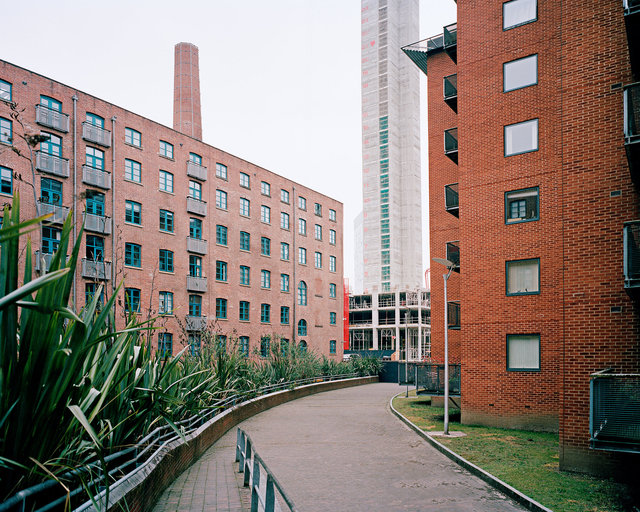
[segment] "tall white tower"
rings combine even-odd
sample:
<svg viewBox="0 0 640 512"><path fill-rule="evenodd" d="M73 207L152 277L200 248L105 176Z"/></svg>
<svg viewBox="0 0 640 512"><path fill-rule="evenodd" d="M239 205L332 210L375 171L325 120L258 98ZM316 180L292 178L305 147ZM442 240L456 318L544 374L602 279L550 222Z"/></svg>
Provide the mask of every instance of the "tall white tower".
<svg viewBox="0 0 640 512"><path fill-rule="evenodd" d="M419 39L419 0L362 0L362 114L363 148L363 217L364 291L387 291L416 288L422 284L422 214L421 203L419 71L400 48Z"/></svg>

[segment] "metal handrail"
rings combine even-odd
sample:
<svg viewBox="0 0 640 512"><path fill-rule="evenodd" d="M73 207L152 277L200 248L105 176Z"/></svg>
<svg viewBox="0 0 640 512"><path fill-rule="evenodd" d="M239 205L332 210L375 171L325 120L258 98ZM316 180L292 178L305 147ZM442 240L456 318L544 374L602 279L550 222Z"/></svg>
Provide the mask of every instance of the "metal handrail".
<svg viewBox="0 0 640 512"><path fill-rule="evenodd" d="M238 472L243 473L243 483L245 487L250 486L251 490L251 511L258 511L261 504L262 508L265 512L274 512L276 504L276 488L290 512L296 512L297 510L291 498L287 495L282 486L255 449L255 446L249 435L242 429L238 427L237 432L236 455L235 462L238 462ZM261 467L266 475L266 481L264 486L261 476Z"/></svg>

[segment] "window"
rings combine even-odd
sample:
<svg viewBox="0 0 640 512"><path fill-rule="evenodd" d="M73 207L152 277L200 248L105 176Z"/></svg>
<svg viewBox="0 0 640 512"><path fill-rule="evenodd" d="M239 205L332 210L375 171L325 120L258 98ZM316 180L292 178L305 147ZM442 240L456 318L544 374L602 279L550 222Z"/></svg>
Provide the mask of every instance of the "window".
<svg viewBox="0 0 640 512"><path fill-rule="evenodd" d="M194 239L202 239L202 223L201 219L194 218L190 218L189 227L189 236Z"/></svg>
<svg viewBox="0 0 640 512"><path fill-rule="evenodd" d="M94 282L90 282L85 284L85 302L87 305L94 299L95 295L98 291L100 285ZM98 310L104 303L104 290L101 290L100 296L98 297L97 306Z"/></svg>
<svg viewBox="0 0 640 512"><path fill-rule="evenodd" d="M58 112L62 112L62 103L59 101L53 98L42 95L40 97L40 105L50 110Z"/></svg>
<svg viewBox="0 0 640 512"><path fill-rule="evenodd" d="M227 280L227 262L226 262L218 260L216 262L216 280L226 282Z"/></svg>
<svg viewBox="0 0 640 512"><path fill-rule="evenodd" d="M165 272L174 272L174 256L173 251L165 249L159 249L159 270Z"/></svg>
<svg viewBox="0 0 640 512"><path fill-rule="evenodd" d="M299 336L306 336L307 334L307 324L306 320L302 319L298 321L297 331Z"/></svg>
<svg viewBox="0 0 640 512"><path fill-rule="evenodd" d="M227 193L221 190L217 189L216 192L216 207L225 210L227 209Z"/></svg>
<svg viewBox="0 0 640 512"><path fill-rule="evenodd" d="M262 195L269 196L270 196L270 184L266 182L262 181L261 184L261 191Z"/></svg>
<svg viewBox="0 0 640 512"><path fill-rule="evenodd" d="M330 340L330 354L336 354L336 340Z"/></svg>
<svg viewBox="0 0 640 512"><path fill-rule="evenodd" d="M167 232L174 232L174 216L173 212L166 210L159 210L159 230Z"/></svg>
<svg viewBox="0 0 640 512"><path fill-rule="evenodd" d="M95 169L104 170L105 163L104 158L104 152L98 149L90 147L86 147L86 153L85 151L86 159L86 165Z"/></svg>
<svg viewBox="0 0 640 512"><path fill-rule="evenodd" d="M41 180L41 188L40 201L47 204L62 206L62 182L49 178L42 177ZM89 190L88 189L87 193L94 192ZM87 205L89 202L88 197L87 199Z"/></svg>
<svg viewBox="0 0 640 512"><path fill-rule="evenodd" d="M201 349L201 333L188 333L188 342L190 349L190 355L195 356L199 354Z"/></svg>
<svg viewBox="0 0 640 512"><path fill-rule="evenodd" d="M305 248L300 247L299 250L299 263L301 264L305 264L306 266L307 258L307 253Z"/></svg>
<svg viewBox="0 0 640 512"><path fill-rule="evenodd" d="M336 325L336 322L337 316L336 312L330 312L330 325Z"/></svg>
<svg viewBox="0 0 640 512"><path fill-rule="evenodd" d="M519 26L537 20L537 0L511 0L503 4L503 29L505 30Z"/></svg>
<svg viewBox="0 0 640 512"><path fill-rule="evenodd" d="M289 214L285 213L286 212L281 212L281 228L287 230L289 230L290 224L289 220L290 220Z"/></svg>
<svg viewBox="0 0 640 512"><path fill-rule="evenodd" d="M261 254L265 256L270 256L271 241L269 238L265 237L261 237Z"/></svg>
<svg viewBox="0 0 640 512"><path fill-rule="evenodd" d="M284 325L288 325L289 323L289 316L290 308L286 306L281 306L280 323Z"/></svg>
<svg viewBox="0 0 640 512"><path fill-rule="evenodd" d="M228 230L226 226L221 225L217 225L216 228L216 243L220 245L226 246L227 244L228 236Z"/></svg>
<svg viewBox="0 0 640 512"><path fill-rule="evenodd" d="M216 163L216 176L223 179L227 180L227 167L224 165L220 163Z"/></svg>
<svg viewBox="0 0 640 512"><path fill-rule="evenodd" d="M507 371L540 371L540 334L513 334L507 336Z"/></svg>
<svg viewBox="0 0 640 512"><path fill-rule="evenodd" d="M135 201L127 200L125 203L125 222L138 225L141 225L141 204Z"/></svg>
<svg viewBox="0 0 640 512"><path fill-rule="evenodd" d="M537 294L540 292L539 274L540 261L537 257L536 259L508 261L506 263L506 296L514 295Z"/></svg>
<svg viewBox="0 0 640 512"><path fill-rule="evenodd" d="M125 159L125 179L136 182L141 183L141 164L135 160Z"/></svg>
<svg viewBox="0 0 640 512"><path fill-rule="evenodd" d="M504 126L504 152L505 156L510 156L539 150L538 149L538 119L535 119L527 121Z"/></svg>
<svg viewBox="0 0 640 512"><path fill-rule="evenodd" d="M282 292L289 292L289 283L290 281L289 276L290 275L282 273L284 274L281 274L281 286L280 288Z"/></svg>
<svg viewBox="0 0 640 512"><path fill-rule="evenodd" d="M307 286L305 282L301 280L298 286L298 304L301 305L307 305Z"/></svg>
<svg viewBox="0 0 640 512"><path fill-rule="evenodd" d="M202 277L202 259L200 256L190 255L189 258L189 276L194 277Z"/></svg>
<svg viewBox="0 0 640 512"><path fill-rule="evenodd" d="M242 321L249 321L250 317L250 303L247 301L240 301L239 304L239 320Z"/></svg>
<svg viewBox="0 0 640 512"><path fill-rule="evenodd" d="M159 315L173 315L173 293L168 291L159 291Z"/></svg>
<svg viewBox="0 0 640 512"><path fill-rule="evenodd" d="M140 312L140 289L134 288L125 288L125 311L130 312Z"/></svg>
<svg viewBox="0 0 640 512"><path fill-rule="evenodd" d="M141 245L133 243L127 242L125 244L125 251L124 262L125 266L141 268Z"/></svg>
<svg viewBox="0 0 640 512"><path fill-rule="evenodd" d="M174 178L172 173L160 169L159 174L159 190L166 192L173 193L174 189Z"/></svg>
<svg viewBox="0 0 640 512"><path fill-rule="evenodd" d="M538 55L534 55L523 58L504 63L503 68L503 88L504 92L522 88L537 84L538 78L537 72L538 66Z"/></svg>
<svg viewBox="0 0 640 512"><path fill-rule="evenodd" d="M285 242L281 242L281 259L285 261L289 261L289 244Z"/></svg>
<svg viewBox="0 0 640 512"><path fill-rule="evenodd" d="M336 284L332 283L330 283L329 288L329 294L330 298L336 298L336 293L337 289Z"/></svg>
<svg viewBox="0 0 640 512"><path fill-rule="evenodd" d="M199 295L189 295L189 316L199 317L201 316L202 306L201 308L202 302L202 297Z"/></svg>
<svg viewBox="0 0 640 512"><path fill-rule="evenodd" d="M125 127L125 143L138 147L141 147L141 133L131 128Z"/></svg>
<svg viewBox="0 0 640 512"><path fill-rule="evenodd" d="M12 84L3 80L0 80L0 100L8 101L12 101Z"/></svg>
<svg viewBox="0 0 640 512"><path fill-rule="evenodd" d="M330 229L329 232L329 242L331 245L335 245L336 243L336 231L332 229Z"/></svg>
<svg viewBox="0 0 640 512"><path fill-rule="evenodd" d="M104 119L101 117L95 114L87 112L86 115L86 122L94 126L104 129Z"/></svg>
<svg viewBox="0 0 640 512"><path fill-rule="evenodd" d="M270 289L271 277L271 272L265 269L261 270L261 287L265 289Z"/></svg>
<svg viewBox="0 0 640 512"><path fill-rule="evenodd" d="M240 234L240 250L249 251L250 251L250 234L247 232L241 231Z"/></svg>
<svg viewBox="0 0 640 512"><path fill-rule="evenodd" d="M216 298L216 318L219 319L226 319L227 317L227 299L221 298Z"/></svg>
<svg viewBox="0 0 640 512"><path fill-rule="evenodd" d="M316 240L322 240L322 226L317 224L316 224L314 228L314 235Z"/></svg>
<svg viewBox="0 0 640 512"><path fill-rule="evenodd" d="M330 221L336 221L336 212L334 209L330 209L329 212L329 217Z"/></svg>
<svg viewBox="0 0 640 512"><path fill-rule="evenodd" d="M13 172L11 169L1 166L0 167L0 193L5 194L12 195L13 191Z"/></svg>
<svg viewBox="0 0 640 512"><path fill-rule="evenodd" d="M270 224L270 208L264 205L261 205L261 222L265 223Z"/></svg>
<svg viewBox="0 0 640 512"><path fill-rule="evenodd" d="M282 356L286 357L288 355L289 349L289 340L285 338L281 338L280 342L281 352Z"/></svg>
<svg viewBox="0 0 640 512"><path fill-rule="evenodd" d="M298 225L299 234L307 236L306 235L306 220L301 218L298 220L299 227Z"/></svg>
<svg viewBox="0 0 640 512"><path fill-rule="evenodd" d="M539 189L537 187L527 189L505 192L505 223L509 224L537 220L539 219Z"/></svg>
<svg viewBox="0 0 640 512"><path fill-rule="evenodd" d="M314 206L314 211L315 215L320 216L322 216L322 207L319 203L315 203Z"/></svg>
<svg viewBox="0 0 640 512"><path fill-rule="evenodd" d="M42 226L42 242L41 246L43 254L53 254L58 248L61 237L61 229L56 228L51 226Z"/></svg>
<svg viewBox="0 0 640 512"><path fill-rule="evenodd" d="M315 268L319 268L318 269L322 268L322 255L321 253L316 251L315 254L314 258Z"/></svg>
<svg viewBox="0 0 640 512"><path fill-rule="evenodd" d="M306 200L304 197L300 196L298 198L298 205L299 209L307 211L306 210Z"/></svg>
<svg viewBox="0 0 640 512"><path fill-rule="evenodd" d="M41 152L51 155L61 157L62 153L62 139L55 135L43 132L43 134L49 136L49 139L40 143L40 148ZM87 163L89 163L89 158L87 155ZM89 155L89 151L85 154ZM99 154L95 156L99 156ZM104 157L101 158L104 159Z"/></svg>
<svg viewBox="0 0 640 512"><path fill-rule="evenodd" d="M389 249L390 247L390 235L388 234L384 235L381 235L381 248L384 249Z"/></svg>
<svg viewBox="0 0 640 512"><path fill-rule="evenodd" d="M332 272L336 272L336 257L334 256L330 256L329 259L329 270Z"/></svg>
<svg viewBox="0 0 640 512"><path fill-rule="evenodd" d="M264 323L270 323L270 305L268 304L261 304L261 322Z"/></svg>
<svg viewBox="0 0 640 512"><path fill-rule="evenodd" d="M307 351L307 342L303 340L301 340L299 344L299 348L301 353L306 353Z"/></svg>
<svg viewBox="0 0 640 512"><path fill-rule="evenodd" d="M290 203L290 196L288 191L283 189L281 189L281 202L288 204Z"/></svg>
<svg viewBox="0 0 640 512"><path fill-rule="evenodd" d="M92 235L86 235L86 258L93 261L97 261L101 262L104 261L104 238L98 236Z"/></svg>
<svg viewBox="0 0 640 512"><path fill-rule="evenodd" d="M249 337L245 336L240 336L239 339L239 349L240 353L246 357L248 357L249 353Z"/></svg>
<svg viewBox="0 0 640 512"><path fill-rule="evenodd" d="M201 200L202 198L202 185L198 182L191 180L189 182L189 196L197 200Z"/></svg>
<svg viewBox="0 0 640 512"><path fill-rule="evenodd" d="M250 202L248 199L244 198L240 198L240 215L247 217L249 217L250 213Z"/></svg>
<svg viewBox="0 0 640 512"><path fill-rule="evenodd" d="M165 141L160 140L159 143L159 152L160 156L167 157L165 158L173 159L173 154L174 156L173 149L173 145Z"/></svg>
<svg viewBox="0 0 640 512"><path fill-rule="evenodd" d="M239 182L241 187L249 189L250 187L250 176L244 172L240 172L240 180Z"/></svg>
<svg viewBox="0 0 640 512"><path fill-rule="evenodd" d="M99 216L104 216L105 210L105 196L103 193L88 189L86 192L86 209L87 213Z"/></svg>
<svg viewBox="0 0 640 512"><path fill-rule="evenodd" d="M270 338L267 336L262 336L261 339L260 353L261 357L268 357L270 348Z"/></svg>
<svg viewBox="0 0 640 512"><path fill-rule="evenodd" d="M250 285L250 267L248 266L241 265L240 268L240 284L242 285L246 285L246 286Z"/></svg>
<svg viewBox="0 0 640 512"><path fill-rule="evenodd" d="M12 121L0 117L0 142L10 145L12 144L13 137L12 134Z"/></svg>
<svg viewBox="0 0 640 512"><path fill-rule="evenodd" d="M198 165L198 166L202 166L202 158L200 155L190 152L189 155L189 161L194 163Z"/></svg>

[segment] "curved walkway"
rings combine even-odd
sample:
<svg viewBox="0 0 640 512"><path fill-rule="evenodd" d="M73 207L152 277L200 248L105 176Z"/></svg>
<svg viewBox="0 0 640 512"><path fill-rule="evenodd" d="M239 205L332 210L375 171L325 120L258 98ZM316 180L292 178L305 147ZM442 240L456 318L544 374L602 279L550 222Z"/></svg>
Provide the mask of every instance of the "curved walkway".
<svg viewBox="0 0 640 512"><path fill-rule="evenodd" d="M344 511L489 511L493 512L526 510L451 461L423 440L391 414L388 405L389 399L402 389L396 384L381 383L327 392L286 403L247 420L239 425L252 437L255 447L301 512ZM197 462L180 476L162 496L153 512L184 511L248 511L248 492L238 487L241 483L234 465L236 432L234 427Z"/></svg>

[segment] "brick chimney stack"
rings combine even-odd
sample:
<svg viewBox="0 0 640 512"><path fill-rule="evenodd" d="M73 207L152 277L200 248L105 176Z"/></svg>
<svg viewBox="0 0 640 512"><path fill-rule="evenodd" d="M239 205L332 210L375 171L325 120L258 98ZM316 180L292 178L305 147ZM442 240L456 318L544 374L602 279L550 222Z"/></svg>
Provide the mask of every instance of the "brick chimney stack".
<svg viewBox="0 0 640 512"><path fill-rule="evenodd" d="M181 133L202 140L201 104L200 99L199 68L199 52L197 47L190 43L182 42L175 45L174 101L173 128Z"/></svg>

